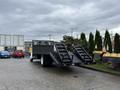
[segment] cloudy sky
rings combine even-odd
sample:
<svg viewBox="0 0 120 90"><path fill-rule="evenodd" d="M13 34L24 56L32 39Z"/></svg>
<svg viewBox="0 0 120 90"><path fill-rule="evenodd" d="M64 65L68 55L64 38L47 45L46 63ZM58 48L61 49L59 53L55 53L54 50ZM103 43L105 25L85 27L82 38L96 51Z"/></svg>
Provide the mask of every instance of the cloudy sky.
<svg viewBox="0 0 120 90"><path fill-rule="evenodd" d="M66 34L66 35L70 35L72 30L73 30L73 34L75 37L80 34L79 33L83 32L87 34L91 32L95 33L96 28L101 31L101 35L105 31L105 27L109 29L111 33L120 32L120 1L118 0L0 0L0 34L21 34L25 35L25 39L27 40L34 39L49 39L48 34L52 35L51 38L55 40L59 40L63 38L61 37Z"/></svg>

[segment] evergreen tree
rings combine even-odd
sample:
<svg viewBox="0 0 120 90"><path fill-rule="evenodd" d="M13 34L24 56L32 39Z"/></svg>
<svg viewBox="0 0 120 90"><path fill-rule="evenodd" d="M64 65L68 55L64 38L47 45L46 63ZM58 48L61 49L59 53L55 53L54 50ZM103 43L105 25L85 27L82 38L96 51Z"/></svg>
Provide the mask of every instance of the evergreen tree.
<svg viewBox="0 0 120 90"><path fill-rule="evenodd" d="M98 50L102 50L102 36L101 38L100 33L97 29L96 31L95 38L95 49Z"/></svg>
<svg viewBox="0 0 120 90"><path fill-rule="evenodd" d="M95 48L94 41L94 36L91 32L89 35L89 52L92 56L93 54L93 52Z"/></svg>
<svg viewBox="0 0 120 90"><path fill-rule="evenodd" d="M95 45L97 45L100 34L101 33L97 30L96 29L95 40Z"/></svg>
<svg viewBox="0 0 120 90"><path fill-rule="evenodd" d="M102 51L102 36L99 36L98 41L99 39L97 46L98 46L98 50Z"/></svg>
<svg viewBox="0 0 120 90"><path fill-rule="evenodd" d="M116 33L114 39L114 52L116 53L120 53L120 37L118 33Z"/></svg>
<svg viewBox="0 0 120 90"><path fill-rule="evenodd" d="M81 33L81 35L80 42L83 47L87 48L87 42L86 38L85 33Z"/></svg>
<svg viewBox="0 0 120 90"><path fill-rule="evenodd" d="M112 45L110 35L107 29L105 33L104 43L105 47L108 52L112 53Z"/></svg>

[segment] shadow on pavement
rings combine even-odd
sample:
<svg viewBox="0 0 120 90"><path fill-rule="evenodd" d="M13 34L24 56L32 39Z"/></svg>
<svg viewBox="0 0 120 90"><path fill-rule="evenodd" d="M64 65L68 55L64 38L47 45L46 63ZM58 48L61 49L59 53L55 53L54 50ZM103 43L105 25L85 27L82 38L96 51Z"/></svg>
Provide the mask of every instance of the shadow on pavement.
<svg viewBox="0 0 120 90"><path fill-rule="evenodd" d="M42 67L40 63L40 61L33 61L35 62L31 63L34 68L42 70L41 69L45 72L58 74L61 75L75 74L76 72L76 74L79 73L75 70L74 66L64 67L58 67L54 65L46 67Z"/></svg>

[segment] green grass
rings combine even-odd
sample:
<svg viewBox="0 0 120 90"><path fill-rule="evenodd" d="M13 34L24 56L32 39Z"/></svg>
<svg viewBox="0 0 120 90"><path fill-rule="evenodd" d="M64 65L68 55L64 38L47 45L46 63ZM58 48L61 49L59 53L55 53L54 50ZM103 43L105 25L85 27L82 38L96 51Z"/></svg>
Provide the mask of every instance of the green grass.
<svg viewBox="0 0 120 90"><path fill-rule="evenodd" d="M95 64L89 65L84 65L87 67L98 70L110 73L120 75L120 70L118 70L112 69L110 64L108 63L99 63Z"/></svg>

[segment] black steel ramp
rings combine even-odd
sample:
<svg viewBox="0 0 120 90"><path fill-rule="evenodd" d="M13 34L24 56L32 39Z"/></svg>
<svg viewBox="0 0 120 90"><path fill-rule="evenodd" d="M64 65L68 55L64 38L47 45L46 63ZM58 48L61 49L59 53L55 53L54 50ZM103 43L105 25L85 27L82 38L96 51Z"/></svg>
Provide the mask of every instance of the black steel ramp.
<svg viewBox="0 0 120 90"><path fill-rule="evenodd" d="M73 61L72 65L75 66L79 66L83 64L81 60L75 55L74 54L73 52L69 52L69 54L71 57Z"/></svg>
<svg viewBox="0 0 120 90"><path fill-rule="evenodd" d="M92 58L84 48L80 46L74 46L74 54L85 64L89 64L93 63L93 59Z"/></svg>
<svg viewBox="0 0 120 90"><path fill-rule="evenodd" d="M56 51L58 55L57 58L58 60L56 61L60 62L60 64L64 66L64 65L67 66L72 64L72 59L71 59L69 54L64 44L62 43L57 43L59 42L55 43L55 45Z"/></svg>

